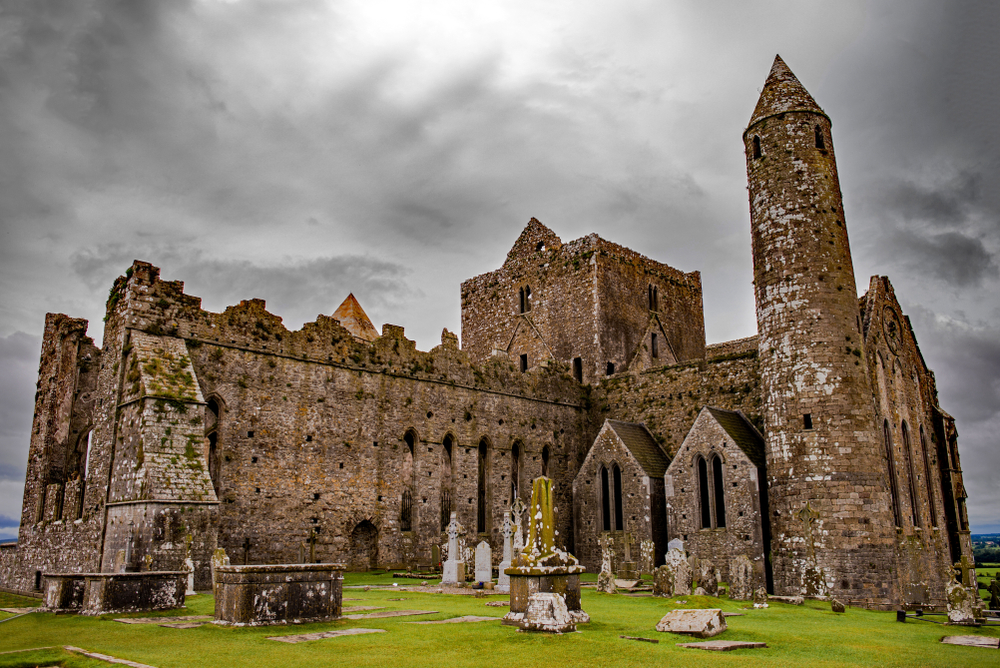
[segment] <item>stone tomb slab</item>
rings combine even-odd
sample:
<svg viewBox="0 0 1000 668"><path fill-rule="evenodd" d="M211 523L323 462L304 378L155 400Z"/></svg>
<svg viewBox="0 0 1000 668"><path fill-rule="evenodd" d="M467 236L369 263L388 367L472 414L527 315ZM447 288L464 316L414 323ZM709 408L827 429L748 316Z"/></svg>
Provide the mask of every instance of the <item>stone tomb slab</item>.
<svg viewBox="0 0 1000 668"><path fill-rule="evenodd" d="M216 566L215 624L236 626L249 626L330 621L341 617L343 566L338 564L262 564L264 565Z"/></svg>
<svg viewBox="0 0 1000 668"><path fill-rule="evenodd" d="M718 640L708 641L696 643L677 643L678 647L707 650L712 651L730 651L738 649L751 648L766 648L767 644L763 642L731 641Z"/></svg>
<svg viewBox="0 0 1000 668"><path fill-rule="evenodd" d="M657 631L692 635L701 638L707 638L720 634L728 628L721 609L680 609L667 612L656 625Z"/></svg>
<svg viewBox="0 0 1000 668"><path fill-rule="evenodd" d="M123 618L114 619L114 621L127 624L155 624L159 625L170 624L177 624L191 622L205 622L213 619L213 616L205 615L197 615L194 616L147 617Z"/></svg>
<svg viewBox="0 0 1000 668"><path fill-rule="evenodd" d="M497 617L477 616L469 615L467 616L458 617L442 620L419 621L405 622L411 624L437 624L460 623L470 623L488 621L501 621L501 618Z"/></svg>
<svg viewBox="0 0 1000 668"><path fill-rule="evenodd" d="M357 613L363 611L383 609L386 606L368 606L360 605L358 606L344 606L342 611L346 612Z"/></svg>
<svg viewBox="0 0 1000 668"><path fill-rule="evenodd" d="M385 633L385 629L352 628L330 631L305 634L268 637L265 639L293 644L310 641L345 636L375 633Z"/></svg>
<svg viewBox="0 0 1000 668"><path fill-rule="evenodd" d="M359 614L345 615L342 619L352 619L350 620L367 619L387 618L396 617L434 614L438 614L439 611L421 610L387 610L387 611Z"/></svg>
<svg viewBox="0 0 1000 668"><path fill-rule="evenodd" d="M1000 639L971 635L961 635L959 636L947 636L942 638L941 642L947 644L998 649L1000 646Z"/></svg>

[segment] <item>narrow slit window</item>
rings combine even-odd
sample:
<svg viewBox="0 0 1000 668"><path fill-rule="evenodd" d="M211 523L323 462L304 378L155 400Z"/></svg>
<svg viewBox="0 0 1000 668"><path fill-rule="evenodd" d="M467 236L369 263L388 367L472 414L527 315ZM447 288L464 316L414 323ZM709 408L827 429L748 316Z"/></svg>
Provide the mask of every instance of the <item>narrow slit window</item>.
<svg viewBox="0 0 1000 668"><path fill-rule="evenodd" d="M519 291L519 313L525 313L525 292L523 286Z"/></svg>
<svg viewBox="0 0 1000 668"><path fill-rule="evenodd" d="M820 125L815 125L815 142L816 148L821 150L825 150L825 141L822 129Z"/></svg>
<svg viewBox="0 0 1000 668"><path fill-rule="evenodd" d="M809 430L813 429L813 423L811 414L803 414L803 427L805 430Z"/></svg>
<svg viewBox="0 0 1000 668"><path fill-rule="evenodd" d="M608 362L607 365L606 371L606 375L609 376L614 375L615 371L615 364L612 362Z"/></svg>
<svg viewBox="0 0 1000 668"><path fill-rule="evenodd" d="M654 359L658 358L658 343L657 336L654 332L651 336L651 355Z"/></svg>
<svg viewBox="0 0 1000 668"><path fill-rule="evenodd" d="M524 312L530 312L531 308L531 293L530 286L525 286L524 291L524 302L525 300L524 308Z"/></svg>
<svg viewBox="0 0 1000 668"><path fill-rule="evenodd" d="M611 531L611 527L610 492L608 469L602 466L600 473L601 479L601 498L602 520L602 531Z"/></svg>
<svg viewBox="0 0 1000 668"><path fill-rule="evenodd" d="M622 500L622 477L621 470L616 463L613 467L614 502L615 528L616 531L622 531L624 527L624 522L623 520L624 512Z"/></svg>
<svg viewBox="0 0 1000 668"><path fill-rule="evenodd" d="M753 136L752 142L753 158L756 159L762 157L761 144L759 136Z"/></svg>
<svg viewBox="0 0 1000 668"><path fill-rule="evenodd" d="M523 374L527 371L528 367L528 358L527 354L520 354L520 370Z"/></svg>
<svg viewBox="0 0 1000 668"><path fill-rule="evenodd" d="M711 499L706 461L699 455L697 463L699 486L699 493L701 524L701 528L711 528Z"/></svg>
<svg viewBox="0 0 1000 668"><path fill-rule="evenodd" d="M713 472L715 512L715 528L724 528L726 525L726 519L724 489L723 474L723 467L720 456L713 457Z"/></svg>
<svg viewBox="0 0 1000 668"><path fill-rule="evenodd" d="M578 357L573 359L573 373L574 377L578 382L582 383L583 379L583 375L582 358Z"/></svg>

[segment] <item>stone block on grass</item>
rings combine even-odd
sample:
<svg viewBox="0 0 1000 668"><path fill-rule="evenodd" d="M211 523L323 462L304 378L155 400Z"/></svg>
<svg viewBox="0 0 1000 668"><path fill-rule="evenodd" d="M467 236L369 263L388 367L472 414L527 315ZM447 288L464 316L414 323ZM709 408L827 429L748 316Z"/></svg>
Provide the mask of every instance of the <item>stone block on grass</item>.
<svg viewBox="0 0 1000 668"><path fill-rule="evenodd" d="M727 629L725 618L721 609L695 609L691 610L674 610L664 615L656 626L656 631L691 635L700 638L712 637L721 633Z"/></svg>

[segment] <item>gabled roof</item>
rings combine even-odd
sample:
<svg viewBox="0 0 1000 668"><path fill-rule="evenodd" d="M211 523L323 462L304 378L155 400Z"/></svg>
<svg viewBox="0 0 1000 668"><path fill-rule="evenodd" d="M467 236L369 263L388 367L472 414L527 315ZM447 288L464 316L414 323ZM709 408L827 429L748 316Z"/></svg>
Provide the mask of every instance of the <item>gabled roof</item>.
<svg viewBox="0 0 1000 668"><path fill-rule="evenodd" d="M670 462L669 458L646 427L642 424L610 420L606 422L629 450L646 473L651 477L662 478Z"/></svg>
<svg viewBox="0 0 1000 668"><path fill-rule="evenodd" d="M809 111L826 115L778 54L775 59L749 123L748 128L752 126L762 119L776 114L794 111Z"/></svg>
<svg viewBox="0 0 1000 668"><path fill-rule="evenodd" d="M728 410L712 407L706 407L712 416L736 444L756 466L762 466L765 462L764 440L760 433L741 412Z"/></svg>
<svg viewBox="0 0 1000 668"><path fill-rule="evenodd" d="M366 341L372 341L379 337L378 332L352 293L351 293L337 309L332 316L337 321L354 336Z"/></svg>

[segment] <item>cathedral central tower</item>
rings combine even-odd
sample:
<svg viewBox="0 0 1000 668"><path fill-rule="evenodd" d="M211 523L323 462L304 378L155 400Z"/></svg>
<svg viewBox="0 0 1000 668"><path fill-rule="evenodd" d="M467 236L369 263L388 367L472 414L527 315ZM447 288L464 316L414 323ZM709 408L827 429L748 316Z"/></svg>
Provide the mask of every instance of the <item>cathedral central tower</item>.
<svg viewBox="0 0 1000 668"><path fill-rule="evenodd" d="M884 458L878 439L861 333L860 314L829 119L782 60L776 57L744 136L751 214L755 292L772 532L771 552L776 594L834 595L883 601L892 600L894 526Z"/></svg>

